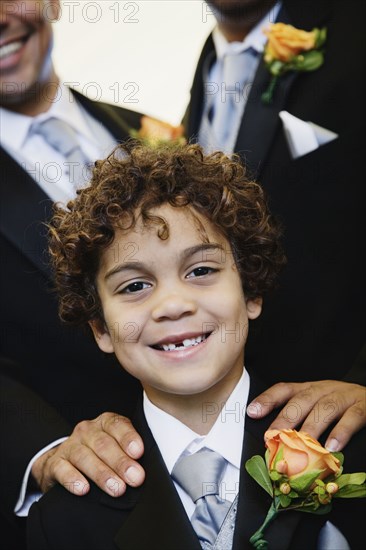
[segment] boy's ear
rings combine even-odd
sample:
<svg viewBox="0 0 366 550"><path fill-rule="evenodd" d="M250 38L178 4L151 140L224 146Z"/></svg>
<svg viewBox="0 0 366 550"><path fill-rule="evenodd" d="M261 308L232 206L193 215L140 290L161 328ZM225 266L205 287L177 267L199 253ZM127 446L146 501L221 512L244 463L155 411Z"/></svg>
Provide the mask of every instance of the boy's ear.
<svg viewBox="0 0 366 550"><path fill-rule="evenodd" d="M103 352L108 353L113 353L114 349L112 339L109 332L107 328L102 321L98 320L90 320L89 324L93 332L94 337L99 347Z"/></svg>
<svg viewBox="0 0 366 550"><path fill-rule="evenodd" d="M260 315L262 308L263 299L261 297L257 297L257 298L247 300L246 305L247 310L248 318L252 320L256 319Z"/></svg>

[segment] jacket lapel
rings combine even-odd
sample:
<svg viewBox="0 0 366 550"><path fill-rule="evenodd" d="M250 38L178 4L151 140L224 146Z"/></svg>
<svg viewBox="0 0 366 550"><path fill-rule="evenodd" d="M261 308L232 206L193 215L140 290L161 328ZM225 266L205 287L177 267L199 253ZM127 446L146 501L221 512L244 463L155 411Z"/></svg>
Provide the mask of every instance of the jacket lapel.
<svg viewBox="0 0 366 550"><path fill-rule="evenodd" d="M32 178L2 147L0 153L1 175L0 180L1 198L0 232L15 246L21 251L33 265L48 277L50 276L46 252L47 246L46 228L42 224L51 217L52 202Z"/></svg>
<svg viewBox="0 0 366 550"><path fill-rule="evenodd" d="M77 100L83 107L113 135L117 142L123 141L129 138L132 129L138 129L140 125L141 114L134 111L130 111L121 107L116 108L115 106L109 104L93 101L74 90L71 91Z"/></svg>
<svg viewBox="0 0 366 550"><path fill-rule="evenodd" d="M133 424L144 440L145 450L141 463L146 473L146 481L140 489L128 489L125 496L120 499L114 499L102 493L101 500L102 504L128 511L129 515L117 532L114 540L119 550L140 550L144 549L157 550L201 550L199 542L186 513L157 446L148 427L142 411L142 405L140 401Z"/></svg>
<svg viewBox="0 0 366 550"><path fill-rule="evenodd" d="M278 413L274 412L262 420L253 420L246 416L245 423L245 432L243 444L241 473L240 480L238 505L233 546L233 550L253 550L253 546L249 544L249 539L262 524L272 503L272 499L253 479L246 471L245 464L248 459L255 455L264 456L265 449L263 437L265 432ZM285 550L290 547L295 531L301 518L299 513L286 513L277 517L265 532L265 538L268 542L270 550ZM256 396L264 390L264 386L251 374L249 402Z"/></svg>
<svg viewBox="0 0 366 550"><path fill-rule="evenodd" d="M257 178L261 173L277 131L282 127L279 115L280 110L285 110L291 89L301 73L292 71L281 76L278 80L274 91L272 103L268 105L264 103L261 98L262 94L267 88L272 77L265 66L263 56L258 67L239 130L235 147L235 151L243 157L253 176ZM278 15L277 20L286 24L291 24L299 28L309 30L323 23L328 14L329 8L329 2L319 2L311 9L308 2L301 0L291 0L293 2L285 1Z"/></svg>
<svg viewBox="0 0 366 550"><path fill-rule="evenodd" d="M242 156L254 177L258 178L261 173L277 131L281 128L281 122L278 115L280 111L286 109L290 92L300 73L290 72L279 78L273 97L273 102L269 106L262 102L261 95L267 89L271 76L261 58L247 102L239 130L234 150ZM329 13L330 5L329 1L298 0L284 1L277 20L307 30L324 24ZM184 118L184 122L189 137L197 136L203 108L204 95L203 68L208 57L213 55L214 46L211 34L204 46L197 68L191 91L191 101Z"/></svg>

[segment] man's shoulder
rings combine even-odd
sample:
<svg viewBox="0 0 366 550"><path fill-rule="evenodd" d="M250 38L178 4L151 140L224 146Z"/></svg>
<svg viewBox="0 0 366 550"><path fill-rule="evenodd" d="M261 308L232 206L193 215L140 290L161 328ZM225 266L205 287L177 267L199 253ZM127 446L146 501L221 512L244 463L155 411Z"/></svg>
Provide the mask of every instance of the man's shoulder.
<svg viewBox="0 0 366 550"><path fill-rule="evenodd" d="M122 137L116 136L119 139L125 139L129 137L129 133L131 129L140 129L142 113L128 109L117 104L106 103L106 102L92 100L86 96L72 89L72 92L76 99L86 111L106 126L114 134L121 132Z"/></svg>

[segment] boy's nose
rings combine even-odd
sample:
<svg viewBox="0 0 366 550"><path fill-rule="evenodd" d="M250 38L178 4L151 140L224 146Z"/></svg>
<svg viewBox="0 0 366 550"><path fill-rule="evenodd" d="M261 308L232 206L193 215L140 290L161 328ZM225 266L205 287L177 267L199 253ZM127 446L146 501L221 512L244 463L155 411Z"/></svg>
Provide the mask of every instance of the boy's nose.
<svg viewBox="0 0 366 550"><path fill-rule="evenodd" d="M196 302L189 296L178 292L173 292L162 297L158 297L156 305L153 309L152 316L155 321L161 321L167 319L171 319L175 320L185 316L194 314L196 312L197 308Z"/></svg>

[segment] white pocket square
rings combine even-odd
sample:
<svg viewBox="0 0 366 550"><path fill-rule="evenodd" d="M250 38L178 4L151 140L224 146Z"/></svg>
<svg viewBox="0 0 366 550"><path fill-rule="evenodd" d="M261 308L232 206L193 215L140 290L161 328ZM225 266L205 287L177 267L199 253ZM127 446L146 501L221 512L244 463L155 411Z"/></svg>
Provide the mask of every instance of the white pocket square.
<svg viewBox="0 0 366 550"><path fill-rule="evenodd" d="M336 139L339 135L329 130L321 127L311 122L304 121L292 115L286 111L281 111L279 115L282 121L286 138L291 154L294 159L302 156L315 150L319 147Z"/></svg>

